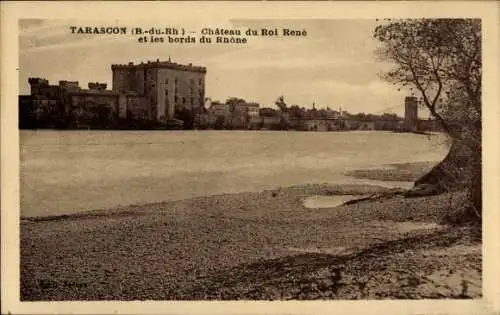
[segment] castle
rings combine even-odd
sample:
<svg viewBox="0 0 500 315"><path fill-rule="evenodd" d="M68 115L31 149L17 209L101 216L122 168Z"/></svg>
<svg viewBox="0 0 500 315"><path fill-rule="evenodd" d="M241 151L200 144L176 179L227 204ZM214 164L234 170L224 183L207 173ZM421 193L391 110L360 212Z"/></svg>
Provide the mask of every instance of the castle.
<svg viewBox="0 0 500 315"><path fill-rule="evenodd" d="M333 112L326 111L323 115L317 115L314 106L310 115L296 116L274 110L274 115L265 115L266 108L260 108L260 105L240 100L231 107L228 103L213 104L208 110L204 110L205 100L205 76L207 72L205 67L178 64L170 61L157 61L111 65L113 87L108 91L106 83L90 82L87 89L81 88L78 81L59 81L58 85L52 85L44 78L29 78L30 95L19 95L19 128L83 128L142 129L170 127L177 128L182 126L186 129L221 127L236 129L282 128L286 121L287 128L302 130L395 130L411 132L426 130L440 130L436 120L418 120L418 99L412 95L404 99L405 117L401 119L397 117L377 117L373 115L366 115L358 117L354 115L342 116L341 111L332 117Z"/></svg>
<svg viewBox="0 0 500 315"><path fill-rule="evenodd" d="M111 67L113 74L112 78L113 84L112 90L107 90L107 83L90 82L87 89L80 88L78 81L59 81L59 85L50 85L47 79L39 78L29 78L30 95L20 95L19 100L20 110L19 114L21 127L31 125L35 122L40 122L44 125L52 125L56 127L73 126L77 127L102 125L111 126L120 120L150 121L159 124L163 124L175 118L177 112L187 110L194 114L204 105L205 95L205 80L206 68L197 66L180 64L169 61L163 62L158 60L138 64L129 63L124 65L114 63Z"/></svg>
<svg viewBox="0 0 500 315"><path fill-rule="evenodd" d="M194 111L204 106L205 96L205 80L206 68L191 65L181 65L170 61L162 62L158 61L136 64L131 63L124 65L115 64L111 66L113 73L113 90L121 95L127 95L128 98L136 98L135 102L137 106L131 106L132 114L136 116L145 117L148 119L162 121L166 119L174 119L175 109L186 109ZM119 104L121 116L125 111L125 107L129 105L123 97Z"/></svg>

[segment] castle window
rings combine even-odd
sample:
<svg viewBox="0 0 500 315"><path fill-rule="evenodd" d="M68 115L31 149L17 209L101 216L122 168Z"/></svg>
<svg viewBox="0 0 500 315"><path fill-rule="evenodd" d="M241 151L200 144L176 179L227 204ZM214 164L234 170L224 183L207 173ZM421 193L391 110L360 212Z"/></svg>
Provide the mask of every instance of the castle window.
<svg viewBox="0 0 500 315"><path fill-rule="evenodd" d="M169 83L168 77L165 81L165 84L168 85Z"/></svg>
<svg viewBox="0 0 500 315"><path fill-rule="evenodd" d="M178 80L179 79L175 78L175 84L178 84Z"/></svg>
<svg viewBox="0 0 500 315"><path fill-rule="evenodd" d="M193 85L194 83L194 79L190 79L190 84Z"/></svg>
<svg viewBox="0 0 500 315"><path fill-rule="evenodd" d="M199 85L202 85L202 81L203 80L199 79Z"/></svg>
<svg viewBox="0 0 500 315"><path fill-rule="evenodd" d="M178 101L178 97L176 94L174 98L175 103L179 102Z"/></svg>
<svg viewBox="0 0 500 315"><path fill-rule="evenodd" d="M182 99L182 103L185 104L186 102L186 98L183 97Z"/></svg>

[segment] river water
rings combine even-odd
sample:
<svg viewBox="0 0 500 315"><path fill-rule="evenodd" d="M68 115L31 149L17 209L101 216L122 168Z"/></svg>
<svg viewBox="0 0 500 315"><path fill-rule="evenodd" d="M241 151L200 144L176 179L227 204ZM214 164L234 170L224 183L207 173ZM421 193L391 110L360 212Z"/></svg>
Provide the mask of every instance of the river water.
<svg viewBox="0 0 500 315"><path fill-rule="evenodd" d="M412 134L375 131L343 132L284 132L262 131L20 131L21 174L21 216L36 216L62 214L134 204L140 204L208 195L246 191L258 191L275 187L309 183L365 183L370 182L342 175L347 170L378 167L392 163L423 161L439 161L448 152L442 135L427 136ZM409 183L387 183L387 185L403 186Z"/></svg>

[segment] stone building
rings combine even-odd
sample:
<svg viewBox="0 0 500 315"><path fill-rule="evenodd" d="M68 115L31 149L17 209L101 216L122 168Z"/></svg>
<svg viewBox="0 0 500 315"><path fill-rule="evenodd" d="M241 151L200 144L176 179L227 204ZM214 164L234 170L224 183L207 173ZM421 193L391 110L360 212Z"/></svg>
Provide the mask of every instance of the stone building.
<svg viewBox="0 0 500 315"><path fill-rule="evenodd" d="M106 90L108 84L96 82L88 83L88 89L80 89L80 88L65 92L66 115L70 116L72 122L77 126L82 126L103 125L116 123L119 117L119 94L110 90Z"/></svg>
<svg viewBox="0 0 500 315"><path fill-rule="evenodd" d="M88 84L89 89L82 89L77 81L59 81L58 85L50 85L48 80L41 78L29 78L30 90L30 95L21 95L19 116L20 126L27 127L67 127L71 126L80 127L98 125L102 126L114 123L118 118L119 106L119 94L110 90L106 90L107 85L104 83L92 82Z"/></svg>
<svg viewBox="0 0 500 315"><path fill-rule="evenodd" d="M111 65L113 84L112 90L107 90L107 84L95 82L90 82L87 89L82 89L77 81L59 81L59 85L51 85L45 78L29 78L31 90L30 95L19 95L19 117L20 125L27 128L50 127L91 126L104 125L108 127L115 126L115 122L120 123L138 122L145 123L149 126L171 122L178 116L184 121L191 121L193 117L204 109L205 97L205 80L206 68L197 66L176 64L170 61L164 62L157 61L137 64L130 63L125 65ZM103 123L107 118L108 124Z"/></svg>
<svg viewBox="0 0 500 315"><path fill-rule="evenodd" d="M205 80L206 68L192 65L183 65L167 61L157 61L136 64L132 63L126 64L115 64L111 66L113 74L113 91L123 95L136 98L137 106L144 110L149 120L163 121L169 119L173 119L177 110L188 110L192 112L196 112L204 106L205 100ZM123 107L126 101L121 101L120 104L121 111L123 111Z"/></svg>
<svg viewBox="0 0 500 315"><path fill-rule="evenodd" d="M241 102L234 105L234 113L238 115L243 115L249 117L259 117L260 104L254 103Z"/></svg>
<svg viewBox="0 0 500 315"><path fill-rule="evenodd" d="M412 97L406 97L405 100L405 107L404 128L405 130L413 132L417 131L418 127L418 101L416 97L410 96Z"/></svg>
<svg viewBox="0 0 500 315"><path fill-rule="evenodd" d="M29 120L35 121L42 120L51 125L55 124L55 122L65 115L64 92L68 81L60 81L58 85L50 85L48 80L43 78L29 78L28 81L30 85L30 95L21 95L19 99L20 100L19 109L19 120L21 125Z"/></svg>

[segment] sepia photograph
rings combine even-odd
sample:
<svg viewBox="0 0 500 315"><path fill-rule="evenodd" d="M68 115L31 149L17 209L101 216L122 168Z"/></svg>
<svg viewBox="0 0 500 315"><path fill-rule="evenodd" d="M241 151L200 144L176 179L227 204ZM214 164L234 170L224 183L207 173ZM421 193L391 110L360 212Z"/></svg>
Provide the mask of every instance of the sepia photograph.
<svg viewBox="0 0 500 315"><path fill-rule="evenodd" d="M20 302L119 301L236 301L482 300L484 296L484 179L487 175L484 164L484 20L479 17L390 16L386 14L368 18L266 16L208 15L184 19L169 12L164 2L165 19L84 17L24 18L17 19L17 98L15 123L18 134L18 213L19 295Z"/></svg>

